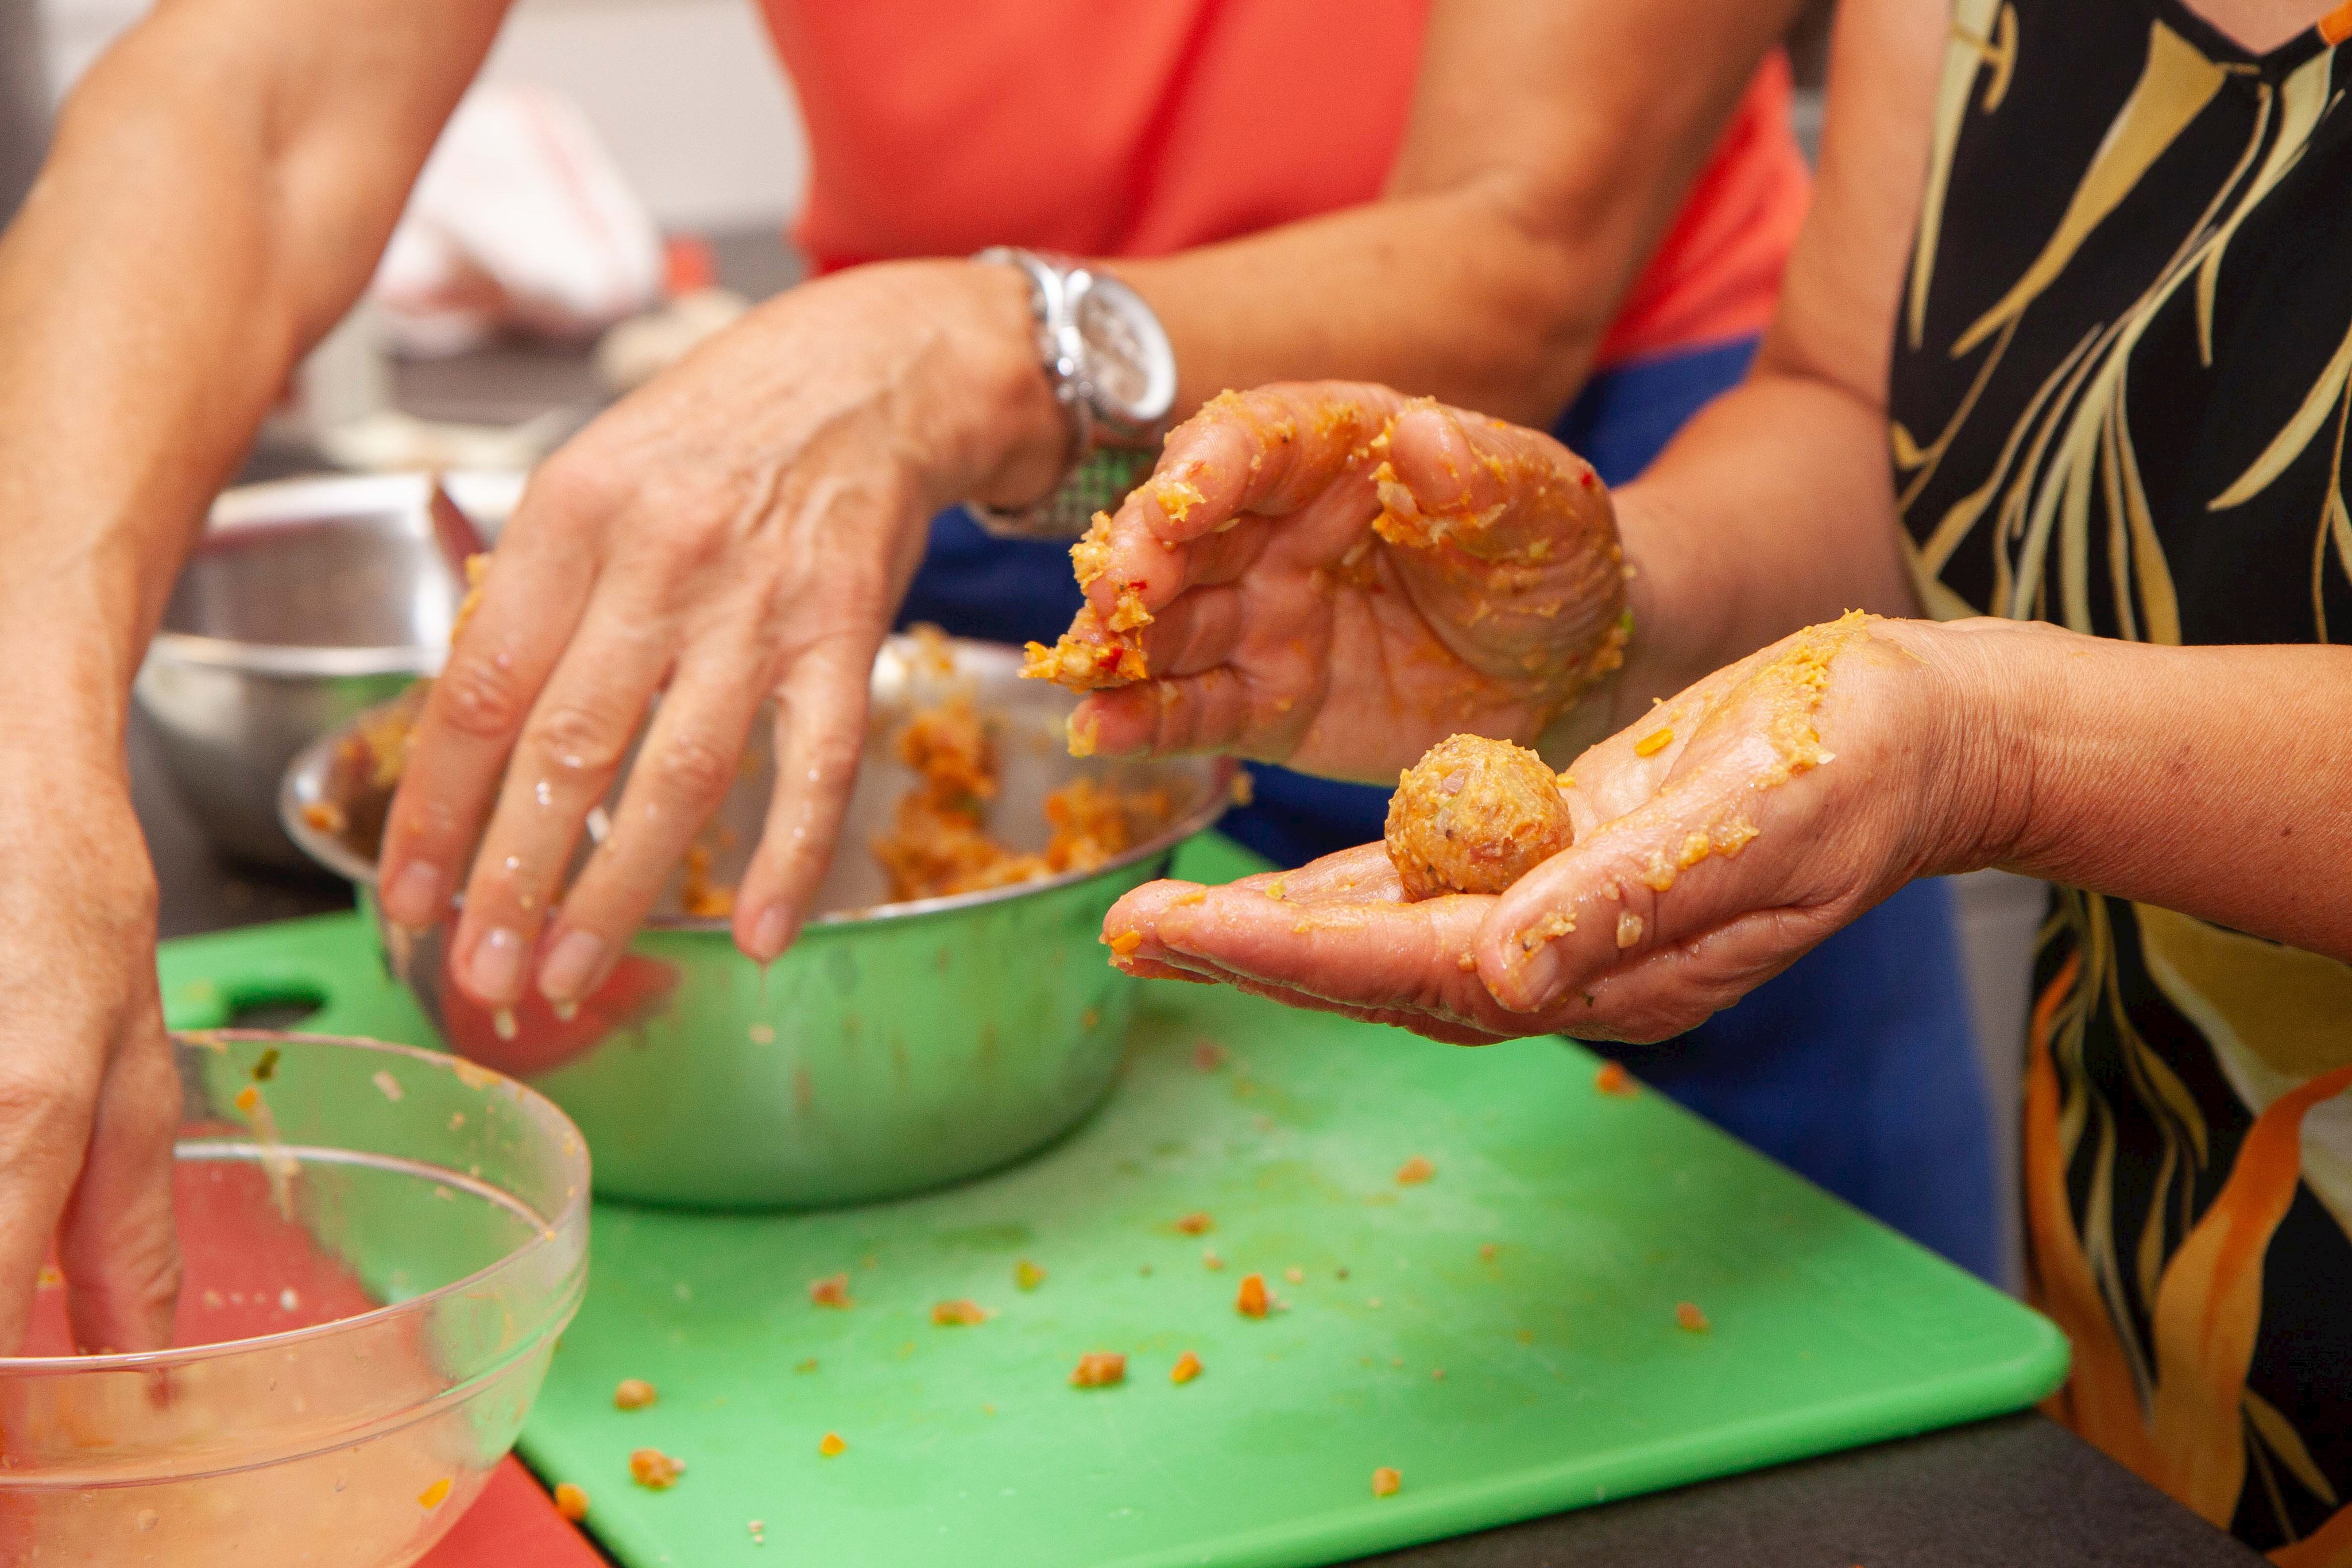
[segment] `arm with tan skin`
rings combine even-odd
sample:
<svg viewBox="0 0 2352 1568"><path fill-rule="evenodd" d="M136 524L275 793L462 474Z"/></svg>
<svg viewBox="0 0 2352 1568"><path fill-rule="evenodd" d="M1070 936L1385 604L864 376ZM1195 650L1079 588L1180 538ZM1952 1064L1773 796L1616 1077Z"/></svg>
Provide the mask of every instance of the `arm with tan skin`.
<svg viewBox="0 0 2352 1568"><path fill-rule="evenodd" d="M2165 648L2094 639L2036 624L1847 619L1800 632L1710 674L1710 663L1853 603L1901 612L1909 604L1883 445L1885 350L1914 204L1941 9L1916 0L1870 0L1843 13L1823 184L1771 343L1753 382L1717 402L1617 505L1640 627L1621 688L1596 699L1622 728L1571 762L1566 789L1579 840L1503 894L1404 902L1382 846L1364 846L1293 873L1213 889L1160 883L1129 894L1105 925L1135 972L1230 983L1297 1005L1386 1021L1464 1043L1550 1030L1649 1040L1679 1032L1742 995L1913 876L1999 865L2168 907L2352 960L2352 909L2340 872L2352 862L2352 785L2337 716L2352 696L2352 652L2326 646ZM1200 550L1180 541L1148 599L1171 630L1186 627ZM1113 546L1148 560L1171 526L1137 506ZM1116 731L1118 716L1156 697L1133 689L1095 697L1087 717L1146 746L1151 730ZM1278 692L1281 666L1226 658L1224 677ZM1170 720L1180 730L1189 699L1179 678ZM1216 540L1214 514L1186 522Z"/></svg>
<svg viewBox="0 0 2352 1568"><path fill-rule="evenodd" d="M141 1349L164 1342L175 1280L168 1160L179 1106L154 987L154 881L130 804L121 741L131 676L211 495L232 470L292 365L362 287L436 131L488 42L502 7L488 0L167 0L95 67L66 105L45 173L0 246L0 1351L20 1343L34 1275L53 1236L68 1279L75 1335L84 1344Z"/></svg>
<svg viewBox="0 0 2352 1568"><path fill-rule="evenodd" d="M862 743L869 662L920 556L928 516L960 498L1020 505L1048 484L1066 438L1037 366L1024 282L1013 270L930 260L859 267L788 292L604 417L540 471L509 528L479 607L422 720L385 840L383 896L392 917L419 928L440 921L463 886L452 976L478 1002L510 1007L532 986L561 1008L601 984L723 790L761 701L780 700L778 789L759 848L736 891L736 943L764 960L789 944L829 860ZM1580 384L1596 345L1792 3L1443 0L1434 9L1413 117L1384 200L1214 247L1116 267L1164 319L1182 372L1179 407L1277 374L1360 372L1548 420ZM667 692L606 841L567 891L563 873L656 688Z"/></svg>

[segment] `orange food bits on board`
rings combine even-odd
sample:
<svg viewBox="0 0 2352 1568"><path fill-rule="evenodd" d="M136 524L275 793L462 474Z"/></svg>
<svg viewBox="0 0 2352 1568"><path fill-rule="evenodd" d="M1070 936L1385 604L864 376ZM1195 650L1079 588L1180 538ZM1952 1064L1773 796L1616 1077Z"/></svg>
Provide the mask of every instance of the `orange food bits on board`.
<svg viewBox="0 0 2352 1568"><path fill-rule="evenodd" d="M1025 1259L1018 1261L1015 1266L1014 1278L1017 1288L1024 1291L1034 1291L1047 1277L1046 1271Z"/></svg>
<svg viewBox="0 0 2352 1568"><path fill-rule="evenodd" d="M651 1490L666 1490L675 1485L687 1468L684 1462L654 1448L646 1448L634 1450L629 1457L629 1468L633 1480L638 1485Z"/></svg>
<svg viewBox="0 0 2352 1568"><path fill-rule="evenodd" d="M589 1494L576 1483L560 1482L554 1489L553 1500L560 1516L569 1521L576 1523L584 1520L590 1510Z"/></svg>
<svg viewBox="0 0 2352 1568"><path fill-rule="evenodd" d="M957 1299L937 1302L930 1311L932 1323L941 1326L970 1326L983 1322L990 1314L976 1303L967 1299Z"/></svg>
<svg viewBox="0 0 2352 1568"><path fill-rule="evenodd" d="M1244 1316L1261 1319L1266 1316L1269 1310L1269 1299L1263 1275L1252 1272L1242 1279L1235 1301L1235 1310Z"/></svg>
<svg viewBox="0 0 2352 1568"><path fill-rule="evenodd" d="M818 1448L821 1457L829 1458L836 1457L846 1450L847 1444L837 1433L829 1431L821 1437Z"/></svg>
<svg viewBox="0 0 2352 1568"><path fill-rule="evenodd" d="M625 1411L633 1411L652 1406L657 1400L657 1392L652 1384L640 1379L630 1378L622 1380L616 1386L612 1399L615 1408Z"/></svg>
<svg viewBox="0 0 2352 1568"><path fill-rule="evenodd" d="M1435 1166L1425 1157L1415 1155L1405 1162L1396 1173L1395 1180L1400 1185L1419 1185L1429 1181L1435 1174Z"/></svg>
<svg viewBox="0 0 2352 1568"><path fill-rule="evenodd" d="M1181 1385L1199 1376L1203 1369L1202 1364L1194 1353L1188 1351L1181 1354L1172 1367L1170 1375L1171 1383Z"/></svg>
<svg viewBox="0 0 2352 1568"><path fill-rule="evenodd" d="M1388 1467L1380 1467L1374 1470L1371 1482L1373 1496L1383 1498L1394 1495L1401 1490L1402 1482L1401 1473L1397 1469Z"/></svg>
<svg viewBox="0 0 2352 1568"><path fill-rule="evenodd" d="M1618 1097L1632 1097L1639 1092L1639 1084L1622 1063L1612 1061L1603 1062L1595 1073L1594 1087L1601 1094Z"/></svg>
<svg viewBox="0 0 2352 1568"><path fill-rule="evenodd" d="M1103 1387L1121 1384L1125 1378L1127 1358L1123 1353L1092 1352L1082 1355L1070 1377L1071 1385L1080 1387Z"/></svg>
<svg viewBox="0 0 2352 1568"><path fill-rule="evenodd" d="M808 1290L811 1300L816 1306L846 1310L853 1305L849 1291L848 1276L844 1272L810 1281Z"/></svg>
<svg viewBox="0 0 2352 1568"><path fill-rule="evenodd" d="M1707 1332L1711 1325L1703 1312L1695 1303L1685 1301L1677 1304L1675 1313L1677 1326L1686 1332L1696 1333Z"/></svg>
<svg viewBox="0 0 2352 1568"><path fill-rule="evenodd" d="M1174 1228L1183 1234L1190 1236L1201 1236L1213 1228L1213 1222L1211 1217L1204 1213L1192 1213L1174 1220Z"/></svg>

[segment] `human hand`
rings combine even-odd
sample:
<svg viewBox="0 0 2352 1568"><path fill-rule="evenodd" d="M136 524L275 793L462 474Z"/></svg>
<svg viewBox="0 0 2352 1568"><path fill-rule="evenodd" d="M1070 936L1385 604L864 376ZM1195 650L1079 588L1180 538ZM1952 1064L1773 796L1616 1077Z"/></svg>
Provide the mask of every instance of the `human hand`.
<svg viewBox="0 0 2352 1568"><path fill-rule="evenodd" d="M0 773L0 1354L16 1354L25 1340L37 1278L53 1244L68 1286L68 1315L75 1344L90 1350L142 1351L167 1346L180 1274L173 1211L173 1146L181 1112L181 1090L163 1022L154 966L156 888L120 767L65 760L58 750L26 747Z"/></svg>
<svg viewBox="0 0 2352 1568"><path fill-rule="evenodd" d="M418 723L383 842L381 896L392 920L420 930L441 923L472 858L450 973L483 1006L510 1010L530 982L562 1012L595 992L730 784L760 706L776 699L777 784L761 842L734 896L734 939L754 959L771 960L791 942L826 866L863 746L870 666L939 507L965 497L1017 504L1052 483L1067 435L1037 365L1024 278L1013 269L936 261L856 268L772 300L598 419L535 474ZM562 883L589 812L602 802L657 690L663 693L605 840L566 894Z"/></svg>
<svg viewBox="0 0 2352 1568"><path fill-rule="evenodd" d="M1217 749L1335 777L1387 780L1436 740L1462 729L1529 743L1618 660L1624 637L1624 577L1608 497L1589 465L1546 435L1368 385L1301 382L1219 397L1170 436L1154 476L1074 550L1089 608L1041 669L1081 688L1119 685L1088 697L1070 720L1074 747L1117 755ZM1140 653L1150 678L1135 685L1132 662L1120 668L1122 645Z"/></svg>
<svg viewBox="0 0 2352 1568"><path fill-rule="evenodd" d="M1382 845L1361 845L1296 871L1213 888L1161 881L1135 891L1112 909L1103 928L1121 967L1139 974L1226 982L1289 1004L1398 1025L1440 1040L1467 1044L1544 1032L1649 1042L1685 1031L1761 983L1912 877L1990 863L2004 802L1983 629L1852 618L1806 631L1711 675L1577 758L1565 788L1578 838L1500 895L1451 894L1408 904Z"/></svg>

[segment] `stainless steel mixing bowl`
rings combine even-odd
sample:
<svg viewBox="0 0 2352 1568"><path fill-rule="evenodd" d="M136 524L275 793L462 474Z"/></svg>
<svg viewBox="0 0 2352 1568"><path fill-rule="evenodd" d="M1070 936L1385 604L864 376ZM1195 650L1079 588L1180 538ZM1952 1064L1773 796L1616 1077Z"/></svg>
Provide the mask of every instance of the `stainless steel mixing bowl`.
<svg viewBox="0 0 2352 1568"><path fill-rule="evenodd" d="M349 725L304 750L287 775L282 804L286 829L312 856L360 883L392 967L454 1049L527 1081L564 1109L589 1136L600 1194L670 1204L729 1207L814 1207L896 1196L976 1175L1037 1149L1076 1125L1105 1097L1117 1073L1137 985L1107 966L1099 926L1118 896L1164 872L1176 844L1213 822L1227 801L1234 764L1204 758L1129 764L1069 758L1062 728L1073 699L1056 688L1016 679L1019 654L996 644L892 639L876 664L869 741L844 834L812 920L793 949L765 972L734 949L724 921L684 917L675 885L610 982L567 1020L534 998L504 1020L488 1016L446 981L446 925L419 935L386 925L372 895L382 802L355 800ZM906 717L961 693L993 720L1002 778L990 828L1017 851L1045 847L1045 796L1082 773L1120 790L1165 789L1172 810L1166 828L1095 871L968 895L892 904L870 847L915 777L891 752ZM714 880L730 883L750 854L770 796L772 747L762 732L709 833ZM324 802L354 825L337 834L307 819Z"/></svg>
<svg viewBox="0 0 2352 1568"><path fill-rule="evenodd" d="M185 802L216 847L240 858L306 870L310 863L278 827L275 801L287 765L302 745L439 668L464 586L436 537L435 507L448 507L429 476L301 478L228 491L213 507L206 530L181 576L135 685L137 701L157 728L167 769Z"/></svg>

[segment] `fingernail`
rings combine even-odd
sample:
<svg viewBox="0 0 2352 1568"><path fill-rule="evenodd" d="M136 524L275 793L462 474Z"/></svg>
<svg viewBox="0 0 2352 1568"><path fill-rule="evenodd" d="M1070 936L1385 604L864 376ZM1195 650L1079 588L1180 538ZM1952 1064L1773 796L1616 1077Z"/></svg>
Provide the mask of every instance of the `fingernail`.
<svg viewBox="0 0 2352 1568"><path fill-rule="evenodd" d="M756 925L752 936L752 956L762 963L771 962L783 951L793 935L792 913L783 904L772 906L762 914Z"/></svg>
<svg viewBox="0 0 2352 1568"><path fill-rule="evenodd" d="M601 938L587 931L575 929L565 932L551 948L541 967L539 980L540 991L552 1002L568 1005L586 994L604 956L605 946Z"/></svg>
<svg viewBox="0 0 2352 1568"><path fill-rule="evenodd" d="M436 925L442 912L434 905L441 877L437 868L427 862L413 861L404 865L382 893L385 912L395 923L421 930Z"/></svg>
<svg viewBox="0 0 2352 1568"><path fill-rule="evenodd" d="M520 989L522 945L520 934L509 928L499 926L491 928L474 946L467 971L471 989L479 1000L511 1003Z"/></svg>

